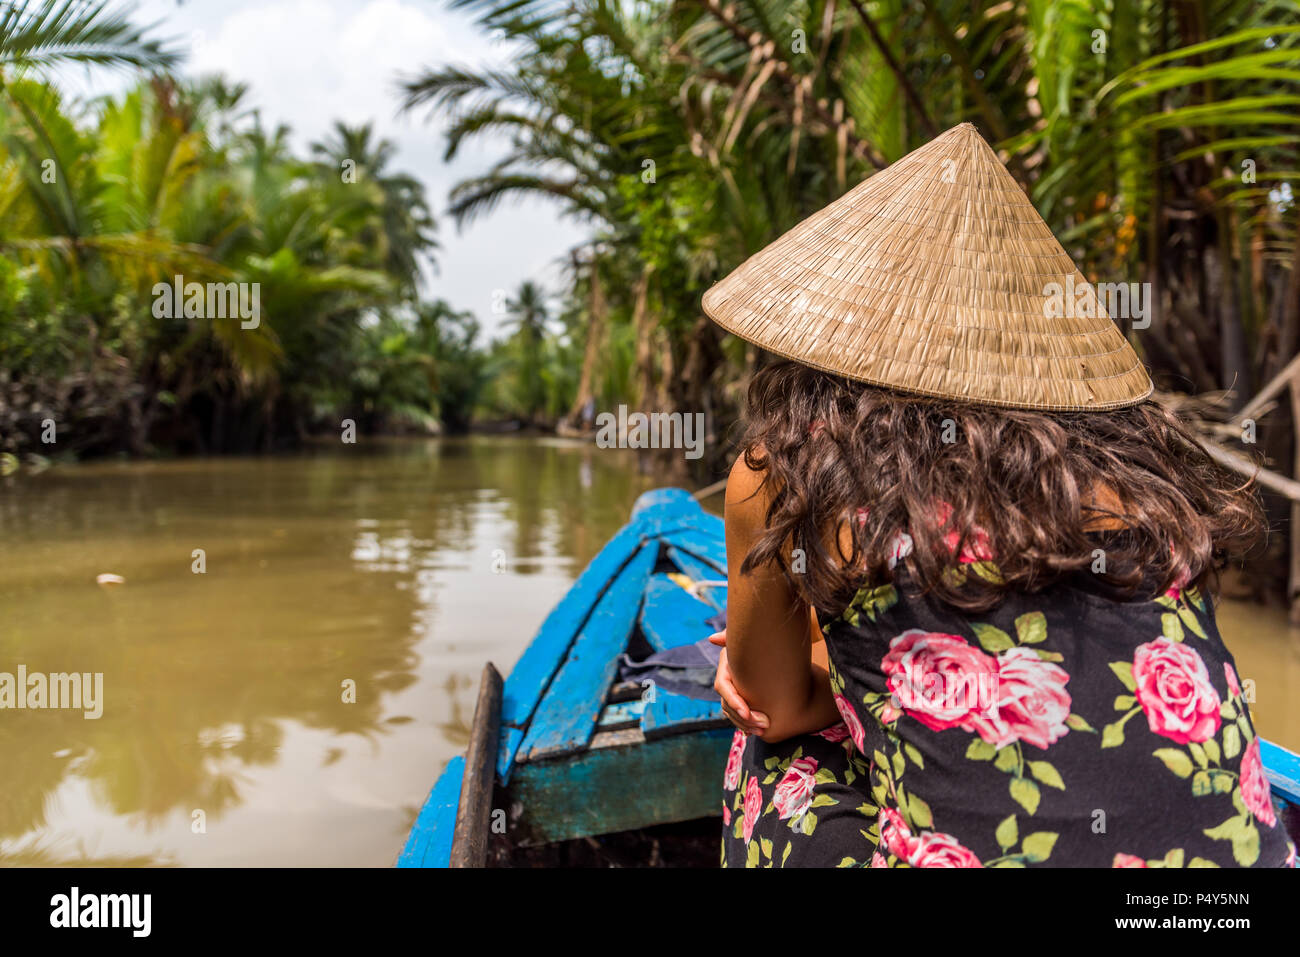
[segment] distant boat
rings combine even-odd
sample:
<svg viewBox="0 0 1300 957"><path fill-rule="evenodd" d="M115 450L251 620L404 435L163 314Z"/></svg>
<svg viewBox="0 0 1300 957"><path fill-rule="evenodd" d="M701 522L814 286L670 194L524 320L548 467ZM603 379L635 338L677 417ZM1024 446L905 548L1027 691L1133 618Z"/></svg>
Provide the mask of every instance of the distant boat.
<svg viewBox="0 0 1300 957"><path fill-rule="evenodd" d="M452 760L434 785L397 860L398 868L599 862L599 856L580 852L607 842L651 856L635 863L688 864L716 863L720 845L721 783L732 732L717 703L617 680L620 657L630 649L640 655L697 642L715 630L708 622L726 606L723 521L705 512L686 490L670 488L644 493L635 504L630 521L592 561L543 624L504 684L490 663L485 669L468 752ZM1261 753L1274 796L1293 832L1300 821L1300 756L1261 739Z"/></svg>

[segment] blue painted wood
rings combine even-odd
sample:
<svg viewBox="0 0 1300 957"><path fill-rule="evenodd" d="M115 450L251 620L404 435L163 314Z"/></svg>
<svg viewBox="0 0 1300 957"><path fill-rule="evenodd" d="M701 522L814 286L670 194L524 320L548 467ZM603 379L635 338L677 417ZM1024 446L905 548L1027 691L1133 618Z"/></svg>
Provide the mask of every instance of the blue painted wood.
<svg viewBox="0 0 1300 957"><path fill-rule="evenodd" d="M1291 804L1300 805L1300 756L1261 738L1260 743L1260 756L1273 793Z"/></svg>
<svg viewBox="0 0 1300 957"><path fill-rule="evenodd" d="M685 574L696 582L711 581L726 581L726 574L709 564L674 546L668 546L666 550L669 560ZM721 611L726 605L726 585L701 589L698 593L700 598L714 607L715 611Z"/></svg>
<svg viewBox="0 0 1300 957"><path fill-rule="evenodd" d="M720 786L733 733L730 729L717 729L612 747L589 749L564 759L520 765L510 798L523 812L512 828L512 835L525 835L531 842L544 843L718 815L722 807Z"/></svg>
<svg viewBox="0 0 1300 957"><path fill-rule="evenodd" d="M512 670L503 688L501 741L498 753L497 774L502 784L508 783L518 748L543 693L554 677L580 630L601 597L626 564L642 547L642 528L635 521L616 534L591 562L548 616L536 635Z"/></svg>
<svg viewBox="0 0 1300 957"><path fill-rule="evenodd" d="M451 760L438 779L427 798L408 836L406 844L395 865L400 868L427 867L448 868L464 771L464 757L458 755Z"/></svg>
<svg viewBox="0 0 1300 957"><path fill-rule="evenodd" d="M633 700L606 705L600 715L598 722L598 728L603 731L622 726L634 726L638 725L647 703L641 699Z"/></svg>
<svg viewBox="0 0 1300 957"><path fill-rule="evenodd" d="M602 596L586 622L538 706L519 750L531 760L568 752L586 746L592 734L617 668L618 657L625 650L647 583L659 554L659 542L652 539L640 549Z"/></svg>
<svg viewBox="0 0 1300 957"><path fill-rule="evenodd" d="M642 731L647 740L699 728L720 726L727 723L719 702L702 701L660 690L656 692L655 699L647 705L641 720Z"/></svg>
<svg viewBox="0 0 1300 957"><path fill-rule="evenodd" d="M664 542L693 556L714 568L722 577L726 577L726 560L725 543L723 537L714 537L705 532L692 529L678 529L669 531L661 536Z"/></svg>
<svg viewBox="0 0 1300 957"><path fill-rule="evenodd" d="M694 597L663 573L652 577L646 590L639 619L642 631L648 643L657 651L692 643L713 632L706 622L717 613L714 607Z"/></svg>
<svg viewBox="0 0 1300 957"><path fill-rule="evenodd" d="M703 510L689 492L679 487L666 487L645 492L635 501L631 514L632 520L643 520L649 516L661 519L674 514L693 514Z"/></svg>
<svg viewBox="0 0 1300 957"><path fill-rule="evenodd" d="M725 526L722 518L706 511L696 505L695 511L684 511L663 516L650 516L656 524L655 532L662 535L677 530L696 535L722 543L725 539Z"/></svg>

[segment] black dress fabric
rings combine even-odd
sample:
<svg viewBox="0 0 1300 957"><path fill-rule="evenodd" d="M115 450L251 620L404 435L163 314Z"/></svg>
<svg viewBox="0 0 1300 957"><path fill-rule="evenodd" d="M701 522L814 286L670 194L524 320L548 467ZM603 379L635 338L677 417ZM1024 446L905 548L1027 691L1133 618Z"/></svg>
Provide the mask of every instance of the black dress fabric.
<svg viewBox="0 0 1300 957"><path fill-rule="evenodd" d="M841 615L822 617L836 699L843 723L771 746L737 731L723 784L723 866L1019 867L1294 867L1295 851L1277 817L1240 679L1216 627L1212 606L1196 590L1172 588L1146 601L1121 601L1075 583L1010 598L988 613L966 617L917 594L902 564L892 584L863 588ZM984 556L967 555L954 575L997 575L996 566Z"/></svg>

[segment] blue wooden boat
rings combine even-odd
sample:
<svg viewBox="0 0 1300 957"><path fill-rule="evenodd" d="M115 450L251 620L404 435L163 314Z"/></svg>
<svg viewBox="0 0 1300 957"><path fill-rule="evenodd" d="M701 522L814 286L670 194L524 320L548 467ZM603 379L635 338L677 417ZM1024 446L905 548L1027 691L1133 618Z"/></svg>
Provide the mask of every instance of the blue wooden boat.
<svg viewBox="0 0 1300 957"><path fill-rule="evenodd" d="M598 554L547 618L503 685L490 664L486 670L467 756L453 758L433 787L396 862L398 867L436 867L523 863L515 858L531 849L553 848L603 835L656 832L678 823L678 842L665 837L662 847L690 848L689 863L715 862L719 843L720 783L732 733L718 704L617 680L619 659L628 650L640 655L698 641L715 630L708 622L726 606L723 521L705 512L686 490L671 488L647 492L637 501L628 524ZM1276 801L1293 831L1300 822L1300 756L1261 739L1261 753ZM662 854L662 864L682 863Z"/></svg>

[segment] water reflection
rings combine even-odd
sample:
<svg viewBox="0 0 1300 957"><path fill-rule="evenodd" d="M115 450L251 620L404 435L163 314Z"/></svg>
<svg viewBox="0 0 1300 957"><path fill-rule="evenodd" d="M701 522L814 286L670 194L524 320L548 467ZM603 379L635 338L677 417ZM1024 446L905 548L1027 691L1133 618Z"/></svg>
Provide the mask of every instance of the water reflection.
<svg viewBox="0 0 1300 957"><path fill-rule="evenodd" d="M396 442L282 458L84 466L5 480L0 493L0 525L7 546L0 558L0 670L104 672L105 709L99 721L62 711L0 711L0 854L6 862L389 864L427 788L444 761L466 744L478 672L487 657L508 669L573 576L623 521L636 494L656 483L626 455L562 441L476 438L457 441ZM94 583L100 572L120 574L127 584L109 590ZM201 549L206 573L192 573L195 549Z"/></svg>

